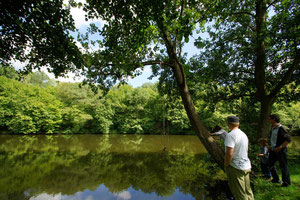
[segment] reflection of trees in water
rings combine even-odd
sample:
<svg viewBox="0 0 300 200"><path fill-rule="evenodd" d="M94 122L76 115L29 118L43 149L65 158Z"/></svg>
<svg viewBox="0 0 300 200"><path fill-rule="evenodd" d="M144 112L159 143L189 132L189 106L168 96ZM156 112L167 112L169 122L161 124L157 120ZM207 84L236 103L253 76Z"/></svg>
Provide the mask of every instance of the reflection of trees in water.
<svg viewBox="0 0 300 200"><path fill-rule="evenodd" d="M1 166L0 176L0 195L0 199L5 199L11 196L20 196L20 199L25 199L24 194L37 195L42 192L53 194L61 193L63 194L72 195L79 191L87 189L94 191L103 183L111 192L120 192L127 189L131 186L134 190L141 190L145 193L150 193L154 192L160 196L170 196L177 187L184 193L191 193L194 197L201 196L204 190L206 184L214 184L216 180L222 177L218 170L211 165L204 162L199 154L180 154L181 150L174 152L147 152L117 153L109 151L112 147L111 138L107 136L99 138L95 137L88 138L80 137L71 137L69 138L54 136L49 138L34 138L30 140L26 137L19 137L17 141L7 140L0 145L0 168ZM133 142L124 140L124 143L132 145L130 148L135 150ZM137 145L141 144L143 138L137 138Z"/></svg>

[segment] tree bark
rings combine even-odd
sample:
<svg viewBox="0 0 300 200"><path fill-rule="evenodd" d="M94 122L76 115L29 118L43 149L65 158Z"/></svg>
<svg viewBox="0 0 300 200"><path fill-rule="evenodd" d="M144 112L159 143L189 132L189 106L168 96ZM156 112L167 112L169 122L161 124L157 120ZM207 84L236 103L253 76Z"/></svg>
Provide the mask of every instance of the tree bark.
<svg viewBox="0 0 300 200"><path fill-rule="evenodd" d="M260 115L257 130L257 134L256 132L257 139L261 137L266 137L268 133L269 128L268 123L268 117L271 113L273 101L268 95L268 90L266 82L265 69L266 54L265 47L265 39L264 32L265 28L266 12L267 9L265 0L256 0L256 15L255 19L256 23L256 46L255 51L256 49L255 72L255 82L257 91L256 92L258 98L260 102Z"/></svg>
<svg viewBox="0 0 300 200"><path fill-rule="evenodd" d="M268 98L263 99L261 102L260 110L260 114L259 121L257 129L257 139L262 138L260 137L268 138L268 134L270 129L270 125L268 121L269 115L271 114L273 102L273 98L268 97Z"/></svg>

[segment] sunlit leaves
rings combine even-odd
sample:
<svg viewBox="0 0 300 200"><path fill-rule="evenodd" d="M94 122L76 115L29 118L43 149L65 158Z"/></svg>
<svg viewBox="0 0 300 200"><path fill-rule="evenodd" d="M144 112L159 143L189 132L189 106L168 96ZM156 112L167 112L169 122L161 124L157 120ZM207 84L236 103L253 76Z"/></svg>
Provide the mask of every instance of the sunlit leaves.
<svg viewBox="0 0 300 200"><path fill-rule="evenodd" d="M13 133L41 133L39 132L47 133L51 133L56 132L60 126L61 122L61 111L60 109L62 105L52 94L49 94L47 90L39 88L39 86L31 86L25 85L17 81L12 80L5 78L1 76L0 79L1 84L0 93L1 99L0 103L1 111L1 128L7 129Z"/></svg>

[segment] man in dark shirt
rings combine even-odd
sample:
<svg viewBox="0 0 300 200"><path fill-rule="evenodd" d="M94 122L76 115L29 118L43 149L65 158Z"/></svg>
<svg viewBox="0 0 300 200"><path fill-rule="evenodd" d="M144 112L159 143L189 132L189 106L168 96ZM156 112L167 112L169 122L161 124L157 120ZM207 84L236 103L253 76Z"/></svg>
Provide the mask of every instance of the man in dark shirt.
<svg viewBox="0 0 300 200"><path fill-rule="evenodd" d="M277 171L275 165L276 162L279 161L279 165L281 169L282 175L282 186L285 187L289 186L291 184L290 177L287 160L287 146L290 141L291 141L289 133L284 129L280 123L280 117L274 114L269 115L269 121L272 125L271 136L270 140L271 146L268 162L273 179L272 180L273 183L281 183L281 182L277 173Z"/></svg>

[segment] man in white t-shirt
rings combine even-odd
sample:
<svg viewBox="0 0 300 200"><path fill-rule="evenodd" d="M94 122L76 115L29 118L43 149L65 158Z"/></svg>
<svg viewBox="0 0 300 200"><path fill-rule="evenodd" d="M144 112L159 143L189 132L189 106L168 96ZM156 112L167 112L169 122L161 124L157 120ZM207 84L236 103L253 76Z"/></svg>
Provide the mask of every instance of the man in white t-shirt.
<svg viewBox="0 0 300 200"><path fill-rule="evenodd" d="M229 116L227 119L227 124L231 131L226 135L225 142L225 155L224 164L226 173L228 178L229 186L233 195L236 200L255 200L250 186L250 179L249 175L251 171L251 163L248 157L248 137L244 132L239 129L239 118L235 116Z"/></svg>

